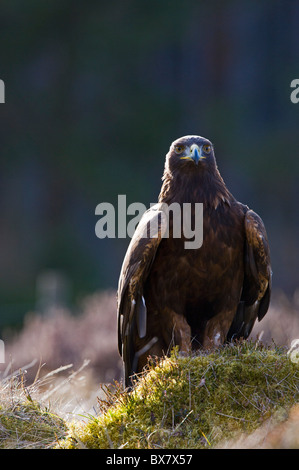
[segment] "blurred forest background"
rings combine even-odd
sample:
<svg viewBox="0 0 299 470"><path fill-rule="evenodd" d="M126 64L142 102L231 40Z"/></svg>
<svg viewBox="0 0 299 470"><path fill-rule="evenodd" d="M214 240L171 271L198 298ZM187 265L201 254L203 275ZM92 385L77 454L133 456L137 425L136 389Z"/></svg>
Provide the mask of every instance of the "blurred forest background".
<svg viewBox="0 0 299 470"><path fill-rule="evenodd" d="M0 15L0 78L5 82L5 104L0 104L0 334L8 326L21 326L26 312L46 310L50 305L65 306L75 312L83 299L95 292L116 289L121 265L129 239L97 239L95 207L101 202L117 203L117 195L126 194L128 204L137 201L147 205L156 201L160 188L165 156L172 141L185 134L201 134L214 142L219 169L228 187L235 197L258 212L265 222L271 246L274 288L299 303L298 279L299 197L299 106L290 101L290 82L299 76L299 2L295 1L159 1L53 0L49 2L34 0L2 0ZM115 315L110 303L109 312Z"/></svg>

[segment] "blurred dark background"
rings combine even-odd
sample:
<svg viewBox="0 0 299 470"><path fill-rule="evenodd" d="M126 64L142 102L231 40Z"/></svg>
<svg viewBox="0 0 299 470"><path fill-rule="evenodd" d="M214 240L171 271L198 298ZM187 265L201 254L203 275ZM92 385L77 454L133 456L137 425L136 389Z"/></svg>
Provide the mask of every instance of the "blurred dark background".
<svg viewBox="0 0 299 470"><path fill-rule="evenodd" d="M214 142L220 172L235 197L259 213L266 225L271 247L275 287L292 297L298 286L299 251L298 184L299 106L290 101L290 82L299 76L299 1L184 1L179 2L143 1L86 1L54 0L50 2L5 0L0 3L0 77L5 83L5 104L0 104L0 325L17 325L28 310L43 309L52 299L73 305L92 292L116 287L121 264L129 239L98 239L95 234L95 208L101 201L116 204L118 194L126 194L128 204L135 201L148 205L156 201L160 188L165 156L172 141L184 134L200 134Z"/></svg>

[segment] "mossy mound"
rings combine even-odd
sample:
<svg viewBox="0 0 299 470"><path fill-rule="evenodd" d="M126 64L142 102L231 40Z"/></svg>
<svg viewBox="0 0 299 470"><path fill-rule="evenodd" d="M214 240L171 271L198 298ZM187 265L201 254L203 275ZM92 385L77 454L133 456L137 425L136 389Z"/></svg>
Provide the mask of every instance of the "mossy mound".
<svg viewBox="0 0 299 470"><path fill-rule="evenodd" d="M225 346L209 354L202 353L191 357L182 357L177 351L144 374L129 394L116 387L107 409L97 418L89 417L85 423L75 423L70 425L67 437L59 442L59 448L202 448L216 447L218 443L234 438L241 433L251 433L269 418L285 419L293 405L298 402L299 366L290 360L284 349L274 347L270 348L251 342L244 342Z"/></svg>
<svg viewBox="0 0 299 470"><path fill-rule="evenodd" d="M67 427L64 421L60 418L46 409L41 407L40 404L32 400L29 396L23 397L19 394L18 398L13 397L10 403L0 404L0 448L5 449L10 449L49 448L54 447L66 432Z"/></svg>

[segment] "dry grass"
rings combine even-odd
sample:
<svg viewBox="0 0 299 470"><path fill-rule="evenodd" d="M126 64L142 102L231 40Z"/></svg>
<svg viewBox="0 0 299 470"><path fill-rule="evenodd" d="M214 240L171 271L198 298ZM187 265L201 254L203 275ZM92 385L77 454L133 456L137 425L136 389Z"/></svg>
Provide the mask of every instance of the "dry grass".
<svg viewBox="0 0 299 470"><path fill-rule="evenodd" d="M49 400L56 411L65 418L75 417L80 420L80 415L94 413L98 395L101 395L100 384L110 382L115 379L121 380L122 374L122 365L117 349L116 320L116 299L115 292L105 292L95 294L85 299L80 308L80 312L74 315L68 310L57 309L46 316L41 316L31 312L26 316L22 330L17 332L13 331L4 332L6 364L0 364L0 380L11 376L18 376L21 369L26 387L33 385L39 390L39 401L43 396Z"/></svg>
<svg viewBox="0 0 299 470"><path fill-rule="evenodd" d="M47 315L42 316L31 312L25 317L23 328L20 332L8 331L4 332L5 354L8 361L12 363L12 368L17 369L35 361L26 375L27 382L32 382L40 365L43 365L40 373L44 374L63 365L72 364L77 370L86 359L90 361L89 368L95 379L100 382L108 382L114 379L120 379L122 372L122 367L117 348L116 319L116 292L106 292L95 294L85 299L79 309L79 313L75 315L69 310L57 309L52 311Z"/></svg>
<svg viewBox="0 0 299 470"><path fill-rule="evenodd" d="M254 342L245 342L237 344L229 344L211 353L201 353L187 358L174 353L141 377L132 392L127 393L118 386L99 416L71 425L67 437L59 442L59 447L70 448L112 448L181 449L217 447L230 440L236 441L242 433L250 434L270 419L272 427L286 420L290 411L299 401L299 367L288 358L285 350L277 347L266 347Z"/></svg>
<svg viewBox="0 0 299 470"><path fill-rule="evenodd" d="M2 417L6 414L11 417L16 411L18 423L26 420L33 423L36 428L36 438L27 438L26 433L32 436L34 429L25 428L16 435L0 419L0 444L10 447L48 447L53 445L53 433L49 435L41 433L39 442L39 425L49 421L52 412L64 420L62 427L60 420L52 422L56 435L73 419L82 420L82 415L98 415L97 398L103 399L102 384L122 379L122 365L117 350L116 313L116 299L115 292L96 293L87 298L76 315L66 310L57 310L46 316L41 316L31 313L27 315L22 330L18 332L7 331L4 335L6 359L10 364L0 365L1 390L0 395ZM286 352L293 339L299 338L299 302L294 298L292 302L281 293L275 293L268 313L261 323L256 324L251 336L254 341L258 335L264 344L284 346ZM298 408L294 408L288 421L280 421L272 417L251 434L240 435L232 440L219 441L217 445L221 447L278 447L299 446L298 442L286 437L299 430ZM28 402L28 395L33 399Z"/></svg>
<svg viewBox="0 0 299 470"><path fill-rule="evenodd" d="M286 420L286 413L281 410L263 424L255 431L249 435L244 433L238 436L234 439L227 440L219 445L218 448L231 449L299 449L299 405L297 404L292 407Z"/></svg>
<svg viewBox="0 0 299 470"><path fill-rule="evenodd" d="M54 446L61 437L65 434L67 427L63 419L56 414L50 407L45 405L45 398L39 393L37 384L26 387L24 383L22 371L19 374L15 373L11 376L2 378L0 392L0 448L28 449L31 448L49 448Z"/></svg>

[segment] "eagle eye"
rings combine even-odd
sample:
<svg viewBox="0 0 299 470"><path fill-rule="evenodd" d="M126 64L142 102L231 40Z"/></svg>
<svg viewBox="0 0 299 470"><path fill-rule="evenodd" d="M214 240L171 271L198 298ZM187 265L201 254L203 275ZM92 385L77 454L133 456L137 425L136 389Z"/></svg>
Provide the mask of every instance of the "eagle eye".
<svg viewBox="0 0 299 470"><path fill-rule="evenodd" d="M203 145L203 151L207 154L209 154L211 151L211 145L207 144Z"/></svg>
<svg viewBox="0 0 299 470"><path fill-rule="evenodd" d="M183 145L176 145L174 148L174 149L177 154L181 154L185 149L185 146Z"/></svg>

